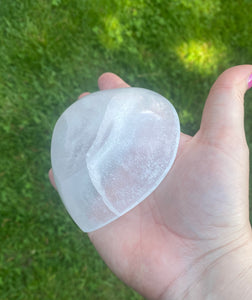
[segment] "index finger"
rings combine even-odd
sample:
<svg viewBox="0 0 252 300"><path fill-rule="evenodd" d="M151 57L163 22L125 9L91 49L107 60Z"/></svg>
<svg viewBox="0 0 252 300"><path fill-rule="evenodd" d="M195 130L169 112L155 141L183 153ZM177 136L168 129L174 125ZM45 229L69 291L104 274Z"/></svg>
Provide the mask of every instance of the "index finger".
<svg viewBox="0 0 252 300"><path fill-rule="evenodd" d="M130 87L127 83L120 78L120 77L113 73L108 72L101 75L98 80L98 85L100 90L114 89L119 88L125 88Z"/></svg>

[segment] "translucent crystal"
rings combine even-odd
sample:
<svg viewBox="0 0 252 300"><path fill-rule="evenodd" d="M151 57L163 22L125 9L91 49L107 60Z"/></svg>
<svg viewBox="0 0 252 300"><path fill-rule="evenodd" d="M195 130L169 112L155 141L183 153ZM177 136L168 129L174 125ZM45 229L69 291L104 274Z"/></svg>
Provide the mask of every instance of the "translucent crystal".
<svg viewBox="0 0 252 300"><path fill-rule="evenodd" d="M154 191L167 174L175 159L179 142L180 132L179 120L176 111L169 101L160 95L152 91L139 88L124 88L97 92L89 95L75 102L64 112L57 122L54 129L51 148L51 156L53 172L58 191L68 211L73 219L83 231L88 232L95 230L113 221L133 208Z"/></svg>

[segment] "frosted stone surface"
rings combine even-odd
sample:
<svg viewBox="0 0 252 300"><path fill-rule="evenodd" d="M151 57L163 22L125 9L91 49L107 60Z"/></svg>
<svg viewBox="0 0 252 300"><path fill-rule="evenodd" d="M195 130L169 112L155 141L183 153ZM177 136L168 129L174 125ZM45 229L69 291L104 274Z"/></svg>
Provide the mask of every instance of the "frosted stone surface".
<svg viewBox="0 0 252 300"><path fill-rule="evenodd" d="M89 95L75 102L61 115L54 128L51 147L51 156L53 172L57 188L65 206L73 219L82 230L86 232L93 231L111 222L127 212L138 204L154 191L167 174L175 159L179 142L180 132L179 120L176 111L169 101L160 95L152 91L140 88L125 88L97 92Z"/></svg>

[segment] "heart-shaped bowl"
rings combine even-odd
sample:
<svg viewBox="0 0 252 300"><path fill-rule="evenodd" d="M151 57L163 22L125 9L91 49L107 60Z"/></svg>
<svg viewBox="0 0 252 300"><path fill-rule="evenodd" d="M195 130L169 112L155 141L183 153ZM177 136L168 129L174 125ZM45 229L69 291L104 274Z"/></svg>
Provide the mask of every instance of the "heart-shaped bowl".
<svg viewBox="0 0 252 300"><path fill-rule="evenodd" d="M167 174L175 159L180 137L180 128L179 119L175 109L167 99L152 91L141 88L122 88L95 92L73 103L59 118L54 128L51 145L51 158L53 173L58 192L67 210L75 222L83 231L88 232L96 230L118 218L132 209L141 202L155 190Z"/></svg>

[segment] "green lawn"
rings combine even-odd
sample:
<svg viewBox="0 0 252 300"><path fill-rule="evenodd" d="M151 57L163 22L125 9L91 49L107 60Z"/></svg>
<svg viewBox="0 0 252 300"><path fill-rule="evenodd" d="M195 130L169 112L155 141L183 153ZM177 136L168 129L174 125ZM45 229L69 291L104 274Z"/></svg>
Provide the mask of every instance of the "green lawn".
<svg viewBox="0 0 252 300"><path fill-rule="evenodd" d="M49 184L47 174L50 164L50 141L53 128L58 117L83 91L96 91L98 76L106 71L115 72L132 85L152 89L167 97L175 106L179 114L183 132L194 134L199 126L202 109L209 89L220 72L231 66L246 63L252 63L252 38L251 33L252 13L252 1L202 0L178 0L172 1L150 0L43 0L37 1L13 0L1 1L0 8L0 212L0 299L7 299L143 299L117 279L101 260L85 234L78 229L66 212L57 194ZM246 105L245 121L248 144L252 149L252 92L246 95Z"/></svg>

